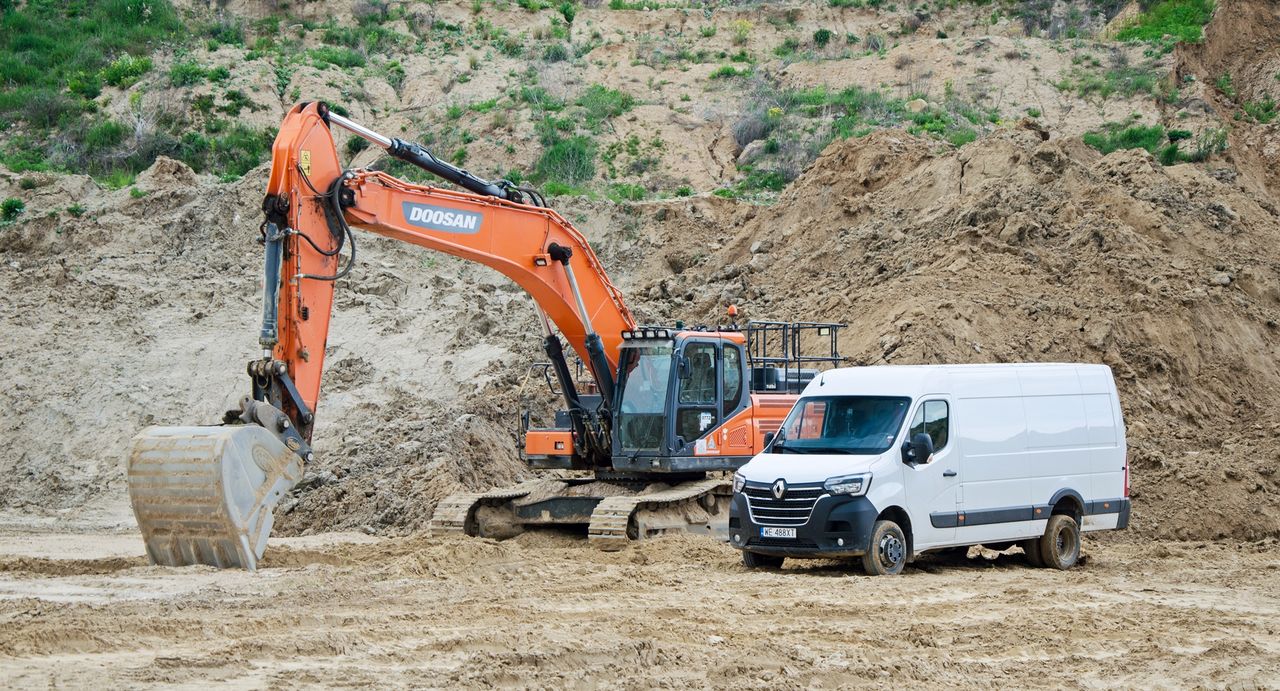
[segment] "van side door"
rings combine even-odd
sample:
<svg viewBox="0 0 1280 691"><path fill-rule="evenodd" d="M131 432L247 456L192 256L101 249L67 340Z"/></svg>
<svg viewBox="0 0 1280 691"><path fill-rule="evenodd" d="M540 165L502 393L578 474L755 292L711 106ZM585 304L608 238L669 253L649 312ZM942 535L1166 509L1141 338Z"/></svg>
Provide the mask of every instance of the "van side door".
<svg viewBox="0 0 1280 691"><path fill-rule="evenodd" d="M950 397L939 395L920 397L910 417L908 431L904 439L907 443L918 433L928 434L933 441L934 453L925 462L913 463L903 462L904 493L914 539L914 546L917 551L952 542L956 534L957 492L960 454L952 437Z"/></svg>

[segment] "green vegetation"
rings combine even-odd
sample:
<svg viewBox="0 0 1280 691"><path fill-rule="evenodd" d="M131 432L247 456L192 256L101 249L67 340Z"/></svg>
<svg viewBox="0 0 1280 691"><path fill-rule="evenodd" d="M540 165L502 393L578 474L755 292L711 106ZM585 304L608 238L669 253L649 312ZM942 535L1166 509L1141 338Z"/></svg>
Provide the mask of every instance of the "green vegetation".
<svg viewBox="0 0 1280 691"><path fill-rule="evenodd" d="M827 29L823 28L814 32L813 39L815 45L820 48L826 47L830 42L834 33Z"/></svg>
<svg viewBox="0 0 1280 691"><path fill-rule="evenodd" d="M1198 44L1202 39L1204 26L1211 19L1215 5L1214 0L1161 0L1154 3L1116 35L1119 40L1159 41L1166 35L1172 36L1179 41Z"/></svg>
<svg viewBox="0 0 1280 691"><path fill-rule="evenodd" d="M7 198L0 205L0 221L7 223L13 222L25 209L25 205L22 200L15 198Z"/></svg>
<svg viewBox="0 0 1280 691"><path fill-rule="evenodd" d="M1083 98L1094 96L1104 100L1117 93L1128 98L1140 93L1156 96L1160 95L1160 82L1163 74L1151 62L1138 66L1123 64L1099 71L1082 68L1074 68L1070 74L1053 85L1061 91L1073 91Z"/></svg>
<svg viewBox="0 0 1280 691"><path fill-rule="evenodd" d="M1163 165L1172 165L1177 163L1202 161L1226 148L1226 130L1210 130L1201 135L1194 150L1189 152L1181 150L1180 142L1191 139L1191 132L1184 130L1171 130L1167 132L1159 125L1145 126L1131 122L1107 123L1102 130L1086 133L1082 138L1084 142L1105 155L1119 150L1136 148L1143 149L1156 156Z"/></svg>
<svg viewBox="0 0 1280 691"><path fill-rule="evenodd" d="M722 65L711 73L709 76L710 79L728 79L750 75L752 71L750 67L745 67L740 70L730 65Z"/></svg>
<svg viewBox="0 0 1280 691"><path fill-rule="evenodd" d="M608 190L607 197L615 202L634 201L640 201L644 199L649 195L647 191L642 185L619 183L610 186Z"/></svg>
<svg viewBox="0 0 1280 691"><path fill-rule="evenodd" d="M1253 101L1244 103L1242 107L1245 113L1249 115L1253 120L1261 124L1267 124L1274 120L1277 114L1277 104L1275 100L1268 98L1262 101Z"/></svg>
<svg viewBox="0 0 1280 691"><path fill-rule="evenodd" d="M147 0L106 0L95 2L80 0L31 0L25 3L0 2L0 85L0 116L25 121L39 128L49 128L64 120L70 123L93 106L86 101L98 97L103 83L128 87L152 67L146 55L154 45L181 36L182 28L170 3Z"/></svg>
<svg viewBox="0 0 1280 691"><path fill-rule="evenodd" d="M604 121L621 115L630 110L635 104L635 99L629 94L597 84L593 84L586 89L575 103L585 109L585 118L587 125L593 129Z"/></svg>
<svg viewBox="0 0 1280 691"><path fill-rule="evenodd" d="M578 135L557 141L546 148L536 163L533 178L540 182L556 182L568 185L578 185L590 181L595 175L596 144L589 137Z"/></svg>
<svg viewBox="0 0 1280 691"><path fill-rule="evenodd" d="M345 69L349 68L362 67L367 63L363 54L354 49L340 46L326 46L311 49L308 53L312 60L313 65L318 69L324 69L330 65Z"/></svg>
<svg viewBox="0 0 1280 691"><path fill-rule="evenodd" d="M86 210L84 206L78 202L77 202L67 207L67 212L71 215L76 218L82 217Z"/></svg>
<svg viewBox="0 0 1280 691"><path fill-rule="evenodd" d="M1228 72L1220 76L1216 82L1216 88L1229 98L1234 99L1237 97L1237 93L1233 85L1231 76Z"/></svg>

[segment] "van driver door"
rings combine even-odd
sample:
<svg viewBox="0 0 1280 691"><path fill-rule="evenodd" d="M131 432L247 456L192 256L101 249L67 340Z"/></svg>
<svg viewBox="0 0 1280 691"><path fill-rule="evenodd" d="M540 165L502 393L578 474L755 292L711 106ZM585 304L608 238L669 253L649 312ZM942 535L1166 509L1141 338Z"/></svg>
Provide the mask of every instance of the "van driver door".
<svg viewBox="0 0 1280 691"><path fill-rule="evenodd" d="M950 437L950 404L945 396L927 396L922 398L913 412L905 442L922 432L929 435L933 441L934 453L923 463L904 463L904 490L914 538L914 546L917 551L933 546L952 542L956 537L958 477L960 455Z"/></svg>

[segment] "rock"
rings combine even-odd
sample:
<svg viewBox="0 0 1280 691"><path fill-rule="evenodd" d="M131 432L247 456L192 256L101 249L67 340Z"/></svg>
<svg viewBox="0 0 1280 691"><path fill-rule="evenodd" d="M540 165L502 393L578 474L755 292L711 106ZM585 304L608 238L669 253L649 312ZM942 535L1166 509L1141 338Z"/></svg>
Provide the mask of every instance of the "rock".
<svg viewBox="0 0 1280 691"><path fill-rule="evenodd" d="M1229 274L1225 272L1218 272L1212 277L1211 282L1216 285L1225 287L1230 285L1234 278Z"/></svg>
<svg viewBox="0 0 1280 691"><path fill-rule="evenodd" d="M908 110L913 113L920 113L928 108L928 102L923 99L918 98L907 102L905 105Z"/></svg>
<svg viewBox="0 0 1280 691"><path fill-rule="evenodd" d="M754 255L759 254L768 253L772 248L772 241L768 240L756 240L750 247L750 253Z"/></svg>
<svg viewBox="0 0 1280 691"><path fill-rule="evenodd" d="M186 163L163 156L159 156L151 166L137 176L136 185L142 189L151 190L195 187L199 182L196 174Z"/></svg>
<svg viewBox="0 0 1280 691"><path fill-rule="evenodd" d="M766 145L765 140L762 139L751 142L744 147L737 159L737 165L742 166L750 164L764 154L764 150Z"/></svg>

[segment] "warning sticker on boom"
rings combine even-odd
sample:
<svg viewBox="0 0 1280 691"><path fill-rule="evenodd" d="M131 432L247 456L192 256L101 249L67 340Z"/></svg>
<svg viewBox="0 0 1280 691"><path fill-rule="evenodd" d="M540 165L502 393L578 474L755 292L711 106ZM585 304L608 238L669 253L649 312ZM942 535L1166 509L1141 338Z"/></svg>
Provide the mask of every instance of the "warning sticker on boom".
<svg viewBox="0 0 1280 691"><path fill-rule="evenodd" d="M403 212L406 220L409 224L428 229L452 233L467 234L474 234L479 231L482 218L482 213L466 211L431 205L408 202L403 202Z"/></svg>

